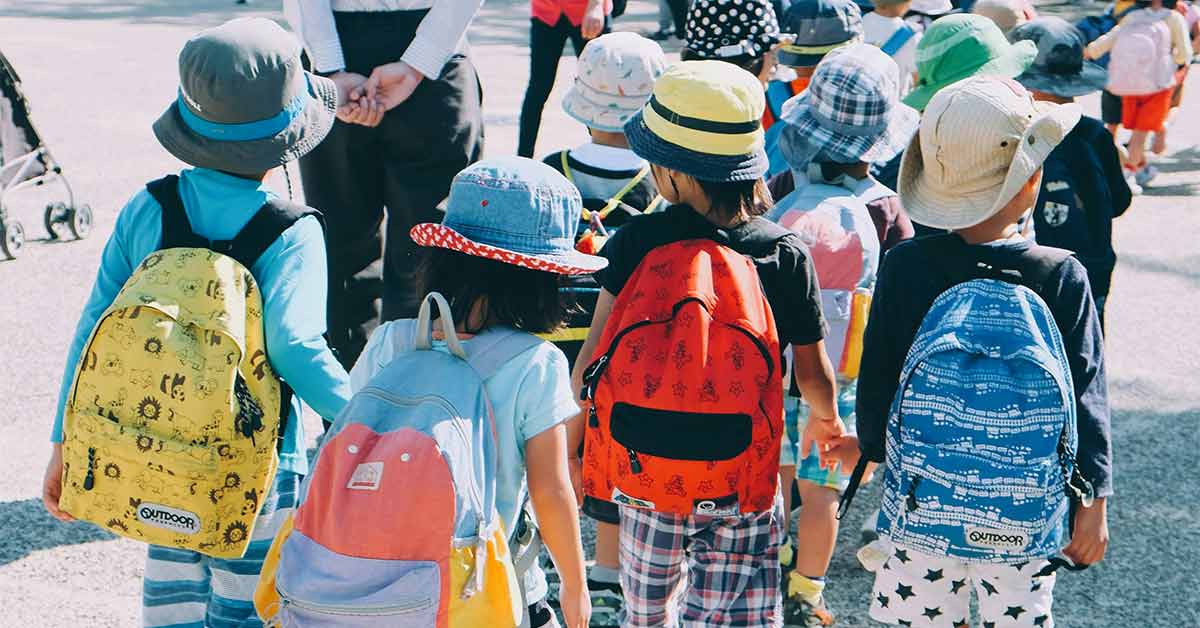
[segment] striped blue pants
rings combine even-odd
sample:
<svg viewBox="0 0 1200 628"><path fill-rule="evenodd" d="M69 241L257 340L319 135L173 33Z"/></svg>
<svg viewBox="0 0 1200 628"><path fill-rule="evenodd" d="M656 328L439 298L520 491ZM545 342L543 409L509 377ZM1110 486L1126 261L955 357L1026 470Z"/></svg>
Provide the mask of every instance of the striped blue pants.
<svg viewBox="0 0 1200 628"><path fill-rule="evenodd" d="M148 628L258 628L262 626L253 606L253 598L262 564L276 533L294 509L301 476L291 472L280 471L271 490L260 511L251 542L245 555L239 559L217 559L194 551L150 545L143 584L143 624Z"/></svg>

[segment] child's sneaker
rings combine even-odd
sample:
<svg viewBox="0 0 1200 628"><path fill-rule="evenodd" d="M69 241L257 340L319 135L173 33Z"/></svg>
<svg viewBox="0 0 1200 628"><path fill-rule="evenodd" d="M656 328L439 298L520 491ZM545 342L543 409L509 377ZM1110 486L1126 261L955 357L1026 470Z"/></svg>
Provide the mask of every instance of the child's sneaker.
<svg viewBox="0 0 1200 628"><path fill-rule="evenodd" d="M590 594L592 613L589 624L590 628L615 628L619 626L619 617L624 601L622 588L619 583L601 582L588 578L587 583Z"/></svg>
<svg viewBox="0 0 1200 628"><path fill-rule="evenodd" d="M1127 170L1125 176L1126 182L1133 196L1137 196L1143 194L1143 188L1137 181L1137 176L1135 172Z"/></svg>
<svg viewBox="0 0 1200 628"><path fill-rule="evenodd" d="M1149 185L1152 181L1159 173L1155 167L1151 165L1147 165L1135 173L1134 178L1136 184L1142 188L1149 187Z"/></svg>
<svg viewBox="0 0 1200 628"><path fill-rule="evenodd" d="M866 545L872 543L879 539L879 535L876 528L879 515L879 510L875 509L869 516L865 518L860 529L860 534L861 544Z"/></svg>
<svg viewBox="0 0 1200 628"><path fill-rule="evenodd" d="M824 580L813 580L793 571L789 573L786 590L787 596L784 601L784 624L786 628L826 627L834 625L835 617L828 609L823 598Z"/></svg>

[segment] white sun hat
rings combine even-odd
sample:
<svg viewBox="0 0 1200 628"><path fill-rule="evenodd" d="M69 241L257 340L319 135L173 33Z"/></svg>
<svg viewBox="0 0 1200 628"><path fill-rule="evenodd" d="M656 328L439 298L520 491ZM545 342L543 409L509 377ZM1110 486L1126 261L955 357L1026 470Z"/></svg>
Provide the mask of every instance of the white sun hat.
<svg viewBox="0 0 1200 628"><path fill-rule="evenodd" d="M899 172L898 187L903 205L914 222L938 229L961 229L976 225L995 215L1009 203L1080 119L1080 109L1076 104L1060 105L1035 101L1026 89L1011 79L977 76L957 82L938 92L925 110L920 128L903 157Z"/></svg>

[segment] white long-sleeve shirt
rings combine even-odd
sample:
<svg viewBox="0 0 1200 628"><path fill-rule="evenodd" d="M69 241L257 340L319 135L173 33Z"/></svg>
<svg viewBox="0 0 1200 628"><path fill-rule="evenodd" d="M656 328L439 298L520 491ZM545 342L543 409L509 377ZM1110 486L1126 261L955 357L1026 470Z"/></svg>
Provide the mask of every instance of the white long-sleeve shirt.
<svg viewBox="0 0 1200 628"><path fill-rule="evenodd" d="M430 9L417 30L414 38L400 59L431 79L436 79L451 56L462 47L466 31L484 0L284 0L284 12L293 29L299 33L317 72L332 72L346 68L340 39L336 29L333 12L385 12Z"/></svg>

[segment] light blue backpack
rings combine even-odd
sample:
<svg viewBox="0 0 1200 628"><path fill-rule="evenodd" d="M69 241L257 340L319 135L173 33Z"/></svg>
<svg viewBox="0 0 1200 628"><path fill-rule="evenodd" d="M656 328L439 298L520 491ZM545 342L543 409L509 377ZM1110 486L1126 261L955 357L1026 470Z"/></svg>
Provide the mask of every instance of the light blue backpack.
<svg viewBox="0 0 1200 628"><path fill-rule="evenodd" d="M485 625L511 628L522 623L525 609L518 571L532 560L514 557L496 507L496 429L483 382L501 366L544 341L511 329L490 330L463 342L457 338L447 302L435 292L424 300L417 320L389 322L386 332L397 340L396 357L354 396L333 425L304 484L294 520L277 538L255 600L261 616L277 625L293 627L388 626L394 628L453 628ZM449 354L432 349L431 304L437 304Z"/></svg>
<svg viewBox="0 0 1200 628"><path fill-rule="evenodd" d="M924 552L979 563L1012 563L1052 557L1063 547L1070 507L1067 491L1073 477L1077 437L1074 389L1062 338L1051 311L1033 289L1001 278L1002 274L985 267L995 278L971 279L940 294L925 317L903 367L888 426L882 504L877 530L895 543Z"/></svg>

